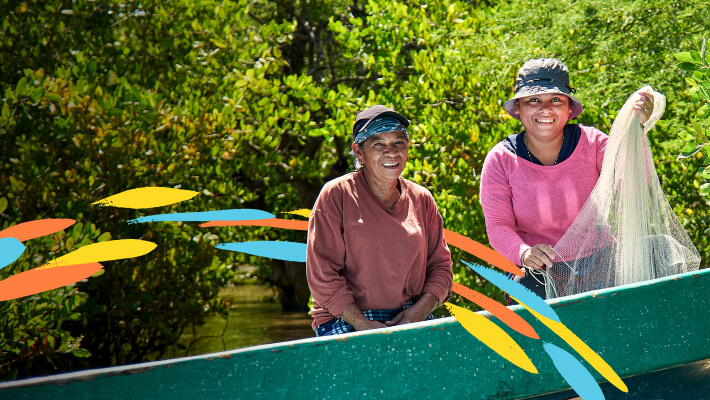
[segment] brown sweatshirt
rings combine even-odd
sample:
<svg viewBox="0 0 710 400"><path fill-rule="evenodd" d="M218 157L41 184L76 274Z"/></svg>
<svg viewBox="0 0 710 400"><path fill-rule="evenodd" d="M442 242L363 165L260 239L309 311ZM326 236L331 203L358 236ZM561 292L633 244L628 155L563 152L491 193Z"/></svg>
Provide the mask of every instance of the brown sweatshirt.
<svg viewBox="0 0 710 400"><path fill-rule="evenodd" d="M378 309L392 309L402 306L409 299L430 291L438 298L440 306L450 297L452 284L452 263L450 253L444 240L442 219L431 193L423 187L400 177L401 196L389 212L368 187L361 170L327 182L315 203L309 223L306 266L308 282L313 299L312 315L314 328L340 315L353 301L361 310Z"/></svg>

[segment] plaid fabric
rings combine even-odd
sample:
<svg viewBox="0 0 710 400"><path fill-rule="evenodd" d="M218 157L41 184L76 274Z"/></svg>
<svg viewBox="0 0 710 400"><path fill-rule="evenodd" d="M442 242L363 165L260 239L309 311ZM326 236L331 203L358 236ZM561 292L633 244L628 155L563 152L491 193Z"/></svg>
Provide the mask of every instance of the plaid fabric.
<svg viewBox="0 0 710 400"><path fill-rule="evenodd" d="M352 332L357 331L351 324L340 318L335 318L316 327L316 336L327 336ZM386 310L367 310L363 311L363 315L370 320L382 322L390 321L402 311L412 306L416 302L412 299L409 299L405 305L399 308ZM425 320L432 320L437 318L433 314L429 314Z"/></svg>

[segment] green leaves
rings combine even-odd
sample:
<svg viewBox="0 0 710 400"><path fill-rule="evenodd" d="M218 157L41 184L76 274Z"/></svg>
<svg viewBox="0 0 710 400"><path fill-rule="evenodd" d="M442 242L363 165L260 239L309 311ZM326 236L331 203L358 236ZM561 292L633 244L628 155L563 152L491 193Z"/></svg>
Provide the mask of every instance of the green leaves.
<svg viewBox="0 0 710 400"><path fill-rule="evenodd" d="M703 62L700 54L696 51L691 51L689 52L681 52L674 55L677 60L683 63L701 64L702 66Z"/></svg>
<svg viewBox="0 0 710 400"><path fill-rule="evenodd" d="M694 139L689 142L685 144L681 151L681 153L678 157L678 159L682 159L690 157L694 155L699 151L700 151L702 147L697 145L696 139L695 141Z"/></svg>
<svg viewBox="0 0 710 400"><path fill-rule="evenodd" d="M709 117L710 115L710 104L705 104L699 108L696 114L696 119L705 119ZM706 83L710 84L710 80Z"/></svg>
<svg viewBox="0 0 710 400"><path fill-rule="evenodd" d="M71 351L71 353L75 356L81 358L86 358L91 356L91 354L88 350L84 349L76 349Z"/></svg>
<svg viewBox="0 0 710 400"><path fill-rule="evenodd" d="M124 110L117 108L112 108L107 111L107 115L110 116L119 117L123 115Z"/></svg>
<svg viewBox="0 0 710 400"><path fill-rule="evenodd" d="M15 88L15 93L18 97L22 97L26 95L27 93L27 79L23 76L18 82Z"/></svg>
<svg viewBox="0 0 710 400"><path fill-rule="evenodd" d="M571 79L586 107L580 121L606 131L625 96L647 81L676 99L665 115L669 126L652 134L655 158L666 161L658 143L679 132L671 151L683 150L684 162L659 162L659 175L677 203L691 203L698 216L704 203L683 169L700 170L699 150L708 160L707 107L685 101L686 82L695 100L705 99L709 88L705 50L680 53L675 60L691 74L668 74L669 49L686 49L693 33L704 29L702 12L673 13L674 7L646 8L637 0L611 7L601 2L590 11L586 2L504 2L493 5L444 0L396 3L371 0L355 11L351 1L284 3L285 8L241 0L227 2L178 0L151 5L150 18L136 17L137 2L76 2L73 17L57 18L51 5L32 6L23 14L4 12L0 77L4 91L0 125L0 149L8 173L0 178L0 208L12 224L45 216L75 218L83 223L61 235L44 238L27 252L42 259L92 242L144 236L161 242L156 257L108 264L108 273L70 287L0 306L0 329L16 336L0 356L1 365L9 355L31 351L18 336L27 335L49 347L81 357L86 366L138 361L174 341L170 335L191 323L200 324L207 310L217 309L216 288L233 279L225 264L256 264L259 278L274 280L268 261L217 253L203 239L206 230L193 226L128 227L121 222L143 214L89 205L98 198L143 185L190 188L204 194L198 199L174 207L178 211L254 207L273 212L290 211L311 203L325 181L349 171L350 130L355 113L371 104L387 104L412 119L410 157L404 175L434 192L447 227L485 244L487 240L478 194L480 170L488 150L499 141L523 128L503 113L499 104L511 95L516 70L528 57L557 56L573 67ZM260 237L304 242L304 234L271 230L210 230L222 240L237 241ZM19 328L38 304L50 311L36 320L37 332ZM92 355L70 346L69 324L87 333L80 346ZM503 294L483 286L462 271L459 281L501 299ZM34 267L35 260L28 258L5 269L8 275ZM37 365L45 359L32 354L26 366ZM129 354L114 344L134 342ZM626 25L626 16L648 23ZM106 337L93 337L93 331L110 332ZM689 122L692 108L697 107L694 124ZM668 32L658 41L657 31Z"/></svg>
<svg viewBox="0 0 710 400"><path fill-rule="evenodd" d="M686 83L691 87L691 99L695 102L700 104L688 127L679 133L680 138L688 141L682 149L678 159L684 159L689 158L702 150L704 154L704 163L705 167L701 169L701 176L706 179L710 179L710 149L708 121L710 114L710 94L708 90L710 86L709 64L706 58L707 42L704 38L700 52L695 51L683 52L675 54L676 59L681 62L678 68L688 71L693 71L693 78L685 78ZM700 186L702 193L708 193L708 187L706 183Z"/></svg>
<svg viewBox="0 0 710 400"><path fill-rule="evenodd" d="M62 96L57 93L51 92L45 92L44 95L45 98L51 101L53 101L58 102L62 100Z"/></svg>
<svg viewBox="0 0 710 400"><path fill-rule="evenodd" d="M212 43L216 46L220 48L226 48L227 46L228 45L216 38L211 38L210 41Z"/></svg>
<svg viewBox="0 0 710 400"><path fill-rule="evenodd" d="M44 88L40 87L32 91L30 97L33 103L38 103L42 98L45 93L45 92Z"/></svg>

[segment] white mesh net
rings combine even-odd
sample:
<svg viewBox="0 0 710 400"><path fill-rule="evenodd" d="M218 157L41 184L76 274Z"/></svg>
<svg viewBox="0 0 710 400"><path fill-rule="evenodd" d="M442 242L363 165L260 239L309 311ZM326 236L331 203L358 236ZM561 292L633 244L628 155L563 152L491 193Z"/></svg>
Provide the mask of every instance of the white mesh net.
<svg viewBox="0 0 710 400"><path fill-rule="evenodd" d="M644 130L649 131L662 115L665 108L665 97L654 91L654 111L643 129L633 108L638 91L627 100L613 123L606 149L601 174L595 187L570 228L555 246L556 257L553 267L544 272L547 298L560 297L593 290L647 280L699 269L700 256L662 192Z"/></svg>

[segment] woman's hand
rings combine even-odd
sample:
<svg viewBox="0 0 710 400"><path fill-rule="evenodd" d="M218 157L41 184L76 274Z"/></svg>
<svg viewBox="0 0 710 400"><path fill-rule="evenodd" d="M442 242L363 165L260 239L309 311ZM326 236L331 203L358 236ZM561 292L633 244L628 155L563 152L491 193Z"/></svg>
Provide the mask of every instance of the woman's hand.
<svg viewBox="0 0 710 400"><path fill-rule="evenodd" d="M423 316L411 307L406 309L399 313L396 317L389 321L384 322L388 326L402 325L415 322L423 321L427 314Z"/></svg>
<svg viewBox="0 0 710 400"><path fill-rule="evenodd" d="M368 319L364 316L362 312L359 308L355 303L351 303L343 312L340 317L351 324L357 331L381 328L388 327L384 323L377 321L372 321Z"/></svg>
<svg viewBox="0 0 710 400"><path fill-rule="evenodd" d="M357 325L353 324L353 327L358 331L374 329L382 328L386 328L388 326L383 323L382 322L369 320L365 318L361 323Z"/></svg>
<svg viewBox="0 0 710 400"><path fill-rule="evenodd" d="M525 251L521 257L522 265L534 269L540 269L544 266L551 269L555 254L551 246L544 244L538 244Z"/></svg>
<svg viewBox="0 0 710 400"><path fill-rule="evenodd" d="M402 311L390 321L385 322L386 326L402 325L410 323L424 321L431 312L435 309L438 304L438 300L435 295L429 292L425 292L414 305Z"/></svg>
<svg viewBox="0 0 710 400"><path fill-rule="evenodd" d="M651 89L647 89L639 92L639 97L634 105L633 109L637 114L640 122L642 126L648 121L653 112L654 106L654 100L653 93Z"/></svg>

